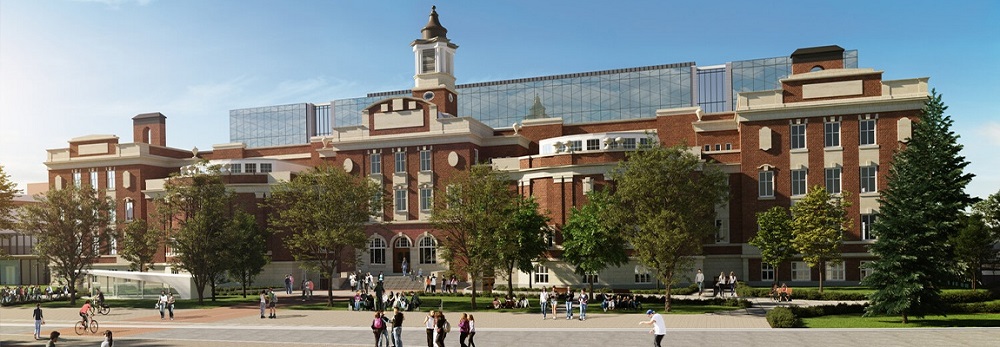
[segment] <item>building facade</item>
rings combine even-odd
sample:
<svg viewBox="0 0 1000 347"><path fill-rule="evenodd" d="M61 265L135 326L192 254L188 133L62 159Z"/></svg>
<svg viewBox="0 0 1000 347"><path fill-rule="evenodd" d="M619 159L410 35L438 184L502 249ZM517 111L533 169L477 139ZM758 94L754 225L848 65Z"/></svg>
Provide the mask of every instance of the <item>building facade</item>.
<svg viewBox="0 0 1000 347"><path fill-rule="evenodd" d="M439 256L437 235L429 223L434 191L475 163L488 163L508 173L521 194L534 197L551 219L553 232L547 254L531 273L520 273L513 279L517 286L561 286L585 283L572 266L561 261L561 230L572 208L586 204L586 193L607 181L609 170L651 136L664 145L686 144L692 152L728 173L731 201L716 210L718 233L695 263L707 274L735 271L740 279L759 284L776 279L801 285L815 282L823 270L825 280L835 283L857 283L865 275L860 266L869 259L870 227L892 153L910 134L910 126L928 96L927 77L883 82L882 71L857 67L857 52L831 46L798 49L786 58L761 59L700 68L691 63L456 86L454 64L458 46L450 41L434 10L428 23L413 42L414 88L323 104L274 106L289 116L290 142L261 146L249 138L242 114L256 114L260 122L285 121L256 111L233 110L231 136L242 140L201 151L172 148L166 145L166 116L156 113L134 116L133 143L120 143L116 136L100 135L71 139L68 148L48 150L49 185L55 190L68 185L91 185L103 190L116 201L115 215L122 221L148 216L152 197L163 191L165 177L202 160L225 166L225 181L263 225L268 213L259 208L274 185L297 172L326 163L378 182L393 203L381 215L382 226L369 228L369 245L360 251L356 270L400 274L402 259L425 274L449 269ZM756 233L756 213L774 206L790 206L818 184L835 193L849 192L851 228L845 231L844 262L821 269L808 268L800 259L783 264L762 264L758 250L747 243ZM655 274L634 262L590 275L598 286L649 288L658 287ZM319 278L301 271L276 235L268 240L272 261L258 281L280 283L286 273ZM127 269L111 241L97 268ZM156 261L169 272L170 247L164 246Z"/></svg>

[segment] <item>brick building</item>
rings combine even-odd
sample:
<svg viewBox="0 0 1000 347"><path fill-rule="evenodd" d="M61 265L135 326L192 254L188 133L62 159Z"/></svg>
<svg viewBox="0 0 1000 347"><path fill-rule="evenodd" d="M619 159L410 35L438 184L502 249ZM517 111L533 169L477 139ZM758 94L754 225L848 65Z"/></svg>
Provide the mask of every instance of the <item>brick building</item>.
<svg viewBox="0 0 1000 347"><path fill-rule="evenodd" d="M729 176L731 201L717 210L718 235L695 262L711 279L715 273L735 271L740 279L760 283L774 278L806 284L819 279L818 272L798 260L775 266L760 263L759 252L747 243L756 233L755 214L773 206L788 206L804 196L810 186L823 185L833 192L850 192L852 227L845 232L844 263L823 269L829 282L856 283L862 278L861 263L872 258L865 248L872 240L869 229L892 154L910 133L910 126L928 95L927 78L882 81L882 71L857 67L857 53L834 46L803 48L776 62L787 61L787 74L766 74L771 87L737 88L738 63L707 67L679 64L461 86L455 84L454 58L458 46L450 41L434 10L420 37L412 42L416 85L409 91L370 94L361 110L358 124L335 126L342 115L330 114L329 105L305 104L303 117L313 117L303 131L305 140L278 145L247 145L257 140L214 145L210 150L187 150L167 147L165 115L157 113L135 115L133 141L125 144L109 134L70 139L68 148L48 150L49 185L56 190L69 184L97 186L115 200L118 220L145 218L150 211L150 198L162 191L165 177L203 159L225 167L225 181L263 225L266 213L255 206L266 198L272 186L296 172L326 163L378 182L393 203L382 215L383 227L369 229L369 247L360 251L358 270L399 274L402 258L425 273L447 270L437 253L437 240L428 220L434 190L474 163L489 163L508 173L522 194L534 196L551 218L554 230L549 255L530 273L520 273L514 280L517 286L583 284L571 266L560 261L560 230L572 207L586 203L585 193L605 182L608 170L652 135L665 145L684 144L709 163L720 166ZM539 95L517 99L532 103L512 126L500 127L494 123L506 120L481 114L464 114L463 90L502 84L601 79L613 74L634 74L638 80L664 69L689 74L679 80L694 93L675 88L650 89L637 82L638 94L673 105L664 94L675 94L684 100L678 107L651 107L641 95L634 98L637 106L619 108L630 117L579 116L563 106L554 111L567 117L549 117ZM636 263L595 273L597 285L639 288L656 286L655 276ZM303 273L276 236L268 241L273 260L259 280L279 284L286 272L317 279L316 274ZM128 266L116 256L116 243L107 244L98 268L123 269ZM726 88L706 92L714 83L701 77L713 71L727 71ZM231 112L231 130L249 137L242 110ZM170 250L165 246L156 259L167 272Z"/></svg>

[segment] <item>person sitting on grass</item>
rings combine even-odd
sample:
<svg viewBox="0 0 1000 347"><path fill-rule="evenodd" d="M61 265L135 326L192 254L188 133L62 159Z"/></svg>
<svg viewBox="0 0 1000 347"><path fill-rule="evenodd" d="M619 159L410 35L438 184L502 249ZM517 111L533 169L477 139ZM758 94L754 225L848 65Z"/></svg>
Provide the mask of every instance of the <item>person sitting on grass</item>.
<svg viewBox="0 0 1000 347"><path fill-rule="evenodd" d="M494 309L499 309L501 306L500 302L498 297L495 296L492 302L492 305Z"/></svg>

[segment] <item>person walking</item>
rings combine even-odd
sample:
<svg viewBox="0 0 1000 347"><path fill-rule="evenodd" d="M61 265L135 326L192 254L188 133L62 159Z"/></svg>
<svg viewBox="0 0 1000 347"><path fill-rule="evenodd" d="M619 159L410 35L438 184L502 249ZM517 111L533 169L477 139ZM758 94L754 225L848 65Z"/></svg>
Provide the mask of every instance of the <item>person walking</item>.
<svg viewBox="0 0 1000 347"><path fill-rule="evenodd" d="M565 300L566 314L566 319L570 321L573 317L573 310L574 292L570 286L567 291Z"/></svg>
<svg viewBox="0 0 1000 347"><path fill-rule="evenodd" d="M383 320L381 311L376 311L371 326L375 341L375 347L379 347L382 335L386 328ZM385 345L389 344L386 340Z"/></svg>
<svg viewBox="0 0 1000 347"><path fill-rule="evenodd" d="M401 340L401 335L403 324L404 318L403 314L398 307L394 309L394 315L392 321L392 333L393 343L394 347L403 347L403 344Z"/></svg>
<svg viewBox="0 0 1000 347"><path fill-rule="evenodd" d="M441 311L437 311L436 314L436 320L435 320L437 336L436 339L437 347L445 347L444 341L445 341L447 335L451 328L449 323Z"/></svg>
<svg viewBox="0 0 1000 347"><path fill-rule="evenodd" d="M474 338L476 332L474 316L470 314L468 318L469 318L469 337L468 346L471 347L475 347Z"/></svg>
<svg viewBox="0 0 1000 347"><path fill-rule="evenodd" d="M291 275L287 273L284 279L285 290L286 294L292 294L292 283Z"/></svg>
<svg viewBox="0 0 1000 347"><path fill-rule="evenodd" d="M736 275L734 271L731 271L728 279L728 283L731 289L731 297L735 297L737 296L736 291L737 283L738 283Z"/></svg>
<svg viewBox="0 0 1000 347"><path fill-rule="evenodd" d="M551 309L554 321L555 320L557 319L557 314L558 296L555 290L555 286L550 289L549 297Z"/></svg>
<svg viewBox="0 0 1000 347"><path fill-rule="evenodd" d="M579 298L578 302L580 309L580 320L585 322L586 318L586 313L587 307L589 300L589 296L585 289L582 289Z"/></svg>
<svg viewBox="0 0 1000 347"><path fill-rule="evenodd" d="M169 292L167 298L167 303L166 303L169 314L170 321L174 320L174 309L175 299L172 293L173 292Z"/></svg>
<svg viewBox="0 0 1000 347"><path fill-rule="evenodd" d="M430 310L424 320L424 322L426 329L427 347L434 347L435 335L435 326L436 328L435 319L435 310Z"/></svg>
<svg viewBox="0 0 1000 347"><path fill-rule="evenodd" d="M461 317L459 322L460 342L460 347L469 347L466 343L466 339L468 338L469 334L469 327L468 314L464 312Z"/></svg>
<svg viewBox="0 0 1000 347"><path fill-rule="evenodd" d="M269 318L272 319L276 319L276 305L277 299L276 295L273 291L273 289L269 288L268 291L268 298Z"/></svg>
<svg viewBox="0 0 1000 347"><path fill-rule="evenodd" d="M651 334L654 334L654 338L653 345L656 347L661 347L661 342L665 335L665 323L664 319L661 314L655 313L655 310L650 309L645 312L650 319L647 321L642 321L638 323L641 325L648 324L652 326Z"/></svg>
<svg viewBox="0 0 1000 347"><path fill-rule="evenodd" d="M539 301L541 309L541 313L544 321L546 318L548 306L548 289L544 286L541 292L539 297Z"/></svg>
<svg viewBox="0 0 1000 347"><path fill-rule="evenodd" d="M165 311L168 298L165 291L161 291L161 293L159 297L157 305L158 305L159 313L161 317L161 321L165 319Z"/></svg>
<svg viewBox="0 0 1000 347"><path fill-rule="evenodd" d="M727 277L724 272L720 272L720 274L717 280L716 285L715 295L712 296L715 296L724 297L724 291L726 287L726 285Z"/></svg>
<svg viewBox="0 0 1000 347"><path fill-rule="evenodd" d="M698 289L698 293L699 297L701 297L703 292L704 284L704 274L703 274L701 269L698 269L697 272L695 279Z"/></svg>
<svg viewBox="0 0 1000 347"><path fill-rule="evenodd" d="M43 313L41 307L40 309L40 304L36 304L36 307L33 312L34 324L34 339L36 340L40 339L40 331L41 327L44 323Z"/></svg>
<svg viewBox="0 0 1000 347"><path fill-rule="evenodd" d="M402 270L403 276L408 276L408 267L409 265L407 259L404 257L402 260L401 266Z"/></svg>

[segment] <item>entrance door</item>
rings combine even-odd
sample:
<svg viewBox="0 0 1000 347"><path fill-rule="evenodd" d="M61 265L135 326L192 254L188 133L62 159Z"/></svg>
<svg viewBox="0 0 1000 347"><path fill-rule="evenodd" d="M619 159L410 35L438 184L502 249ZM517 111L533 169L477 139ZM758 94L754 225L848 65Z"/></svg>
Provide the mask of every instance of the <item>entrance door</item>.
<svg viewBox="0 0 1000 347"><path fill-rule="evenodd" d="M403 259L406 259L409 268L412 264L410 257L410 248L394 248L393 255L394 253L393 262L393 273L402 273L402 263ZM412 271L412 267L407 270Z"/></svg>

